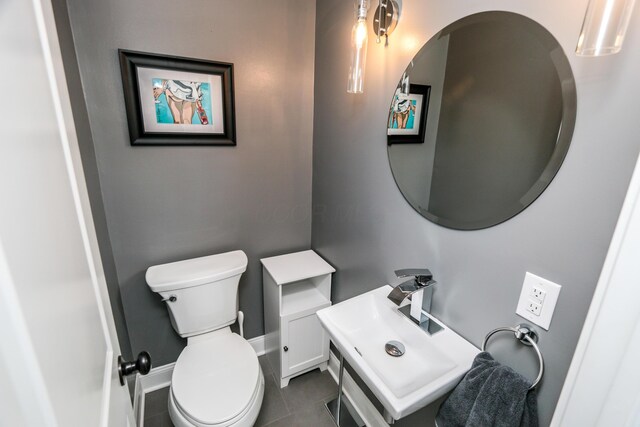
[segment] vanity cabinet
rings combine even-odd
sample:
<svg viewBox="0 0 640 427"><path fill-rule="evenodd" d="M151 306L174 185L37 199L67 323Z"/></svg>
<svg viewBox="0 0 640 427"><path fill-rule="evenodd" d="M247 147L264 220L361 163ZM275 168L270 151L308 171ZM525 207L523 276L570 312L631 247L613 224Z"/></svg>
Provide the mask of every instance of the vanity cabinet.
<svg viewBox="0 0 640 427"><path fill-rule="evenodd" d="M270 363L280 381L281 388L287 386L291 378L319 367L322 370L326 370L329 357L329 337L316 316L318 310L330 306L331 276L336 270L312 250L261 259L263 267L263 281L265 336L265 350Z"/></svg>

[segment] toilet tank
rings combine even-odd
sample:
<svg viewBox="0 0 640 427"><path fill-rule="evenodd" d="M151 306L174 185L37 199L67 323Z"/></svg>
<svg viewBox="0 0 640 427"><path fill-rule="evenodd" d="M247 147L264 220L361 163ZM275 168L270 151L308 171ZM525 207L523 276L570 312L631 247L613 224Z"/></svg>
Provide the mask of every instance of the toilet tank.
<svg viewBox="0 0 640 427"><path fill-rule="evenodd" d="M177 333L184 338L212 331L232 324L236 321L238 306L238 286L240 278L247 266L247 255L241 250L148 267L146 274L146 281L152 291L161 295L167 304L172 324Z"/></svg>

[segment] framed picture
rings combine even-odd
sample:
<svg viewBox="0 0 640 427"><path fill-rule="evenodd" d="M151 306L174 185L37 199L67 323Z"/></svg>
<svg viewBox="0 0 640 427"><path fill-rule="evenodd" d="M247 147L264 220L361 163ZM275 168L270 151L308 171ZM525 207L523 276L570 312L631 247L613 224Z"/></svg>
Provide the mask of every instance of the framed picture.
<svg viewBox="0 0 640 427"><path fill-rule="evenodd" d="M119 50L119 55L131 145L236 145L233 74L233 64L123 50Z"/></svg>
<svg viewBox="0 0 640 427"><path fill-rule="evenodd" d="M388 119L387 141L389 145L393 144L404 143L412 144L424 142L427 116L430 96L431 86L426 85L410 84L410 95L403 95L399 87L396 90L390 108Z"/></svg>

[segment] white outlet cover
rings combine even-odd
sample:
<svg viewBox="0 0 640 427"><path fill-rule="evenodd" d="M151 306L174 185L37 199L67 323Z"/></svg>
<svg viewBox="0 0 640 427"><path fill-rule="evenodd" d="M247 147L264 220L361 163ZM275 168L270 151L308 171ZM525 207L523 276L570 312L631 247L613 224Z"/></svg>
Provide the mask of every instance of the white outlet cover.
<svg viewBox="0 0 640 427"><path fill-rule="evenodd" d="M548 280L527 272L524 281L516 311L516 314L541 327L548 331L550 325L561 288L562 286ZM532 313L527 310L532 291L534 287L541 288L545 293L544 299L541 305L541 311L539 316Z"/></svg>

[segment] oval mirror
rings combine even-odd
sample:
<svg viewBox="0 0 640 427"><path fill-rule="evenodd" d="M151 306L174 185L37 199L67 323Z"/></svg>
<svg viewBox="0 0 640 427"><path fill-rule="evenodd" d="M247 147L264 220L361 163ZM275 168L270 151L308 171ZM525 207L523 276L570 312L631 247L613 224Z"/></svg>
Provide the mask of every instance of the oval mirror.
<svg viewBox="0 0 640 427"><path fill-rule="evenodd" d="M466 17L448 26L426 43L406 69L393 96L387 126L388 156L395 180L406 200L424 217L445 227L467 230L486 228L502 222L521 212L543 192L558 171L569 148L576 117L576 89L569 62L560 45L548 31L531 19L510 12L484 12Z"/></svg>

